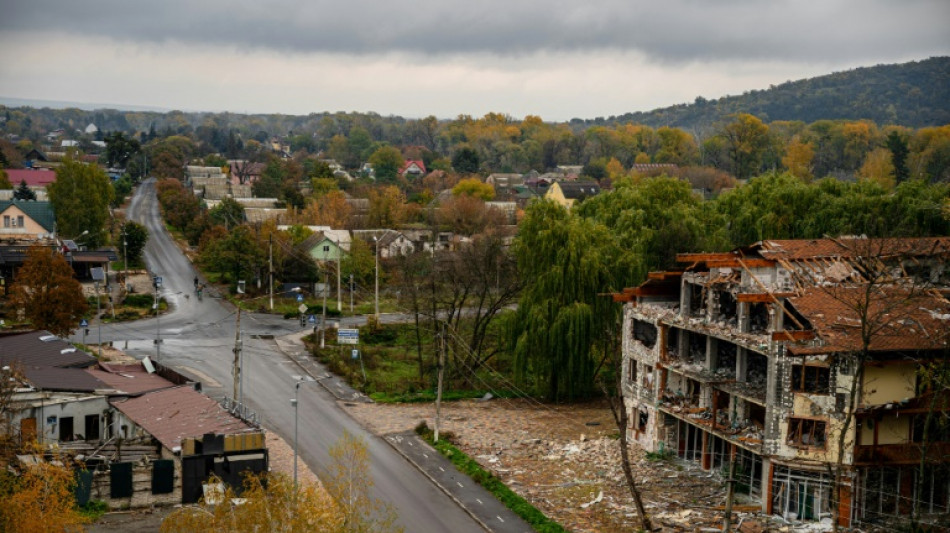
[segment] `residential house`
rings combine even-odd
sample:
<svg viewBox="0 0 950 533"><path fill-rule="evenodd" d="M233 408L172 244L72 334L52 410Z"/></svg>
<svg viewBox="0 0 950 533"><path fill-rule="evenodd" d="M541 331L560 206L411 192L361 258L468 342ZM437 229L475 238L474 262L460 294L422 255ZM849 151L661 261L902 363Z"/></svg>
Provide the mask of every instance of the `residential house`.
<svg viewBox="0 0 950 533"><path fill-rule="evenodd" d="M31 241L55 238L55 216L51 204L45 201L0 200L0 239L6 240Z"/></svg>
<svg viewBox="0 0 950 533"><path fill-rule="evenodd" d="M329 230L325 231L318 231L311 235L300 244L299 248L304 251L314 260L318 262L324 262L331 261L336 262L341 260L348 250L350 241L348 232L344 230ZM340 238L340 233L346 233L345 245L344 249L344 242Z"/></svg>
<svg viewBox="0 0 950 533"><path fill-rule="evenodd" d="M646 282L613 297L623 302L623 392L630 421L629 436L650 452L667 451L706 470L720 470L735 459L737 486L761 504L763 511L790 519L816 521L832 516L832 504L837 500L841 525L854 525L888 518L905 519L915 506L928 516L948 516L950 506L950 432L928 426L928 414L944 418L950 411L950 393L929 389L917 369L931 363L946 363L950 339L950 305L946 298L950 285L950 237L913 239L876 239L846 237L809 240L769 240L726 253L680 254L676 259L684 268L650 274ZM844 468L843 482L836 487L833 473L840 455ZM871 332L869 345L862 342L861 331Z"/></svg>
<svg viewBox="0 0 950 533"><path fill-rule="evenodd" d="M549 199L569 209L576 203L582 201L587 198L597 195L601 192L600 186L596 182L588 181L559 181L552 184L544 195L545 199Z"/></svg>
<svg viewBox="0 0 950 533"><path fill-rule="evenodd" d="M493 173L486 178L485 182L493 186L496 194L496 198L501 199L508 198L515 193L515 188L524 184L524 179L521 173Z"/></svg>
<svg viewBox="0 0 950 533"><path fill-rule="evenodd" d="M374 252L378 248L379 258L385 259L409 255L415 251L415 245L411 239L399 231L390 229L375 229L371 230L353 230L353 239L361 239L366 242Z"/></svg>
<svg viewBox="0 0 950 533"><path fill-rule="evenodd" d="M673 175L678 170L678 166L674 164L650 163L646 163L636 164L636 163L631 166L631 172L652 176L657 176L662 174Z"/></svg>
<svg viewBox="0 0 950 533"><path fill-rule="evenodd" d="M406 160L404 166L399 170L399 174L405 178L410 179L420 178L426 174L426 169L423 161L419 160Z"/></svg>
<svg viewBox="0 0 950 533"><path fill-rule="evenodd" d="M229 160L228 162L230 173L230 180L232 184L249 184L259 180L266 166L264 163L254 162L243 160Z"/></svg>
<svg viewBox="0 0 950 533"><path fill-rule="evenodd" d="M56 182L56 174L55 170L49 169L5 169L9 180L15 188L24 182L33 190L44 190L51 183Z"/></svg>

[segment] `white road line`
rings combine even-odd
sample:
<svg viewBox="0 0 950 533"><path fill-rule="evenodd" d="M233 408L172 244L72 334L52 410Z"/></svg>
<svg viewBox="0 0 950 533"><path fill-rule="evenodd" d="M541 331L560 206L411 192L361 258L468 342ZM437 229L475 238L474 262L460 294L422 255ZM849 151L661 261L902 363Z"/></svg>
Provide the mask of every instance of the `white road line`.
<svg viewBox="0 0 950 533"><path fill-rule="evenodd" d="M427 454L423 453L423 456L427 459L430 457Z"/></svg>
<svg viewBox="0 0 950 533"><path fill-rule="evenodd" d="M480 499L476 498L476 500L479 504L484 505L482 501Z"/></svg>
<svg viewBox="0 0 950 533"><path fill-rule="evenodd" d="M496 515L496 518L503 523L505 522L501 517Z"/></svg>
<svg viewBox="0 0 950 533"><path fill-rule="evenodd" d="M440 466L440 468L439 466L440 471L445 472L444 468Z"/></svg>
<svg viewBox="0 0 950 533"><path fill-rule="evenodd" d="M464 487L461 483L457 481L456 483L457 483L460 488L464 488Z"/></svg>

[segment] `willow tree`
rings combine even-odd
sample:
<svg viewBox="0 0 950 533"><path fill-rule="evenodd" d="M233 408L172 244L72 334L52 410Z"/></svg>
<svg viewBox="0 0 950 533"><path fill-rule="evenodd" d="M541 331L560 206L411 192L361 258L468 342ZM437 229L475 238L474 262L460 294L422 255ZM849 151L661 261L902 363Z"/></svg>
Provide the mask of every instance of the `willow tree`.
<svg viewBox="0 0 950 533"><path fill-rule="evenodd" d="M617 250L607 229L593 221L572 215L562 207L548 200L529 205L514 245L514 251L520 275L525 284L518 308L508 324L517 378L522 383L533 386L550 400L570 400L585 396L592 391L594 370L596 365L593 350L606 326L616 319L617 310L609 299L598 295L612 289L611 267L617 255Z"/></svg>

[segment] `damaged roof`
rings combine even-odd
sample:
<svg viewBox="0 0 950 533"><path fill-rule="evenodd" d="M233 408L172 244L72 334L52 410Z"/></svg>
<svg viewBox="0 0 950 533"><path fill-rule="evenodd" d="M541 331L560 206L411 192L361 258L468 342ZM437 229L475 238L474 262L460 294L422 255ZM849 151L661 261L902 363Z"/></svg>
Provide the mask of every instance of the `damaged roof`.
<svg viewBox="0 0 950 533"><path fill-rule="evenodd" d="M862 346L862 324L871 331L869 349L874 352L940 350L950 346L950 304L945 299L926 292L897 287L878 286L867 292L867 286L827 287L806 289L801 296L792 297L787 300L811 325L823 342L823 346L789 346L789 351L798 355L859 350ZM866 307L869 311L862 317L859 310Z"/></svg>
<svg viewBox="0 0 950 533"><path fill-rule="evenodd" d="M254 431L254 428L229 413L214 400L188 386L180 386L147 393L135 398L122 399L109 401L113 406L150 434L165 447L172 450L180 446L183 438L201 436L207 433L232 434Z"/></svg>
<svg viewBox="0 0 950 533"><path fill-rule="evenodd" d="M24 367L23 372L26 381L36 388L46 391L81 392L94 392L98 390L110 389L110 386L79 368L33 367Z"/></svg>
<svg viewBox="0 0 950 533"><path fill-rule="evenodd" d="M83 370L96 379L106 384L117 392L135 396L148 392L176 386L172 382L154 373L149 373L140 362L135 364L110 364L100 363L96 368L88 368Z"/></svg>
<svg viewBox="0 0 950 533"><path fill-rule="evenodd" d="M881 238L851 237L792 240L765 240L753 245L748 249L756 251L764 258L769 259L794 261L805 259L840 257L884 257L901 255L916 256L925 256L946 254L950 253L950 237L900 238L885 239Z"/></svg>

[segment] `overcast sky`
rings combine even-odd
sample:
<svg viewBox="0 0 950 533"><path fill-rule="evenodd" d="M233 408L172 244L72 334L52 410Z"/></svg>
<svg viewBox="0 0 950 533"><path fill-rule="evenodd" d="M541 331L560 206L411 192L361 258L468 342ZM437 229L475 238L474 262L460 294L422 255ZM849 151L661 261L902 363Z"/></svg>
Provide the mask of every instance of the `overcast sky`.
<svg viewBox="0 0 950 533"><path fill-rule="evenodd" d="M846 69L950 55L949 0L545 0L160 0L0 0L0 97L154 106L170 109L298 114L328 111L368 111L411 118L434 115L440 118L501 112L520 119L529 113L550 121L615 115L693 101L698 95L710 99Z"/></svg>

